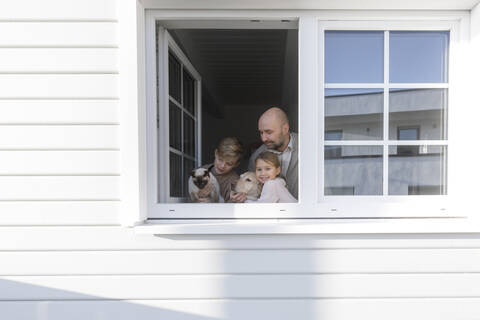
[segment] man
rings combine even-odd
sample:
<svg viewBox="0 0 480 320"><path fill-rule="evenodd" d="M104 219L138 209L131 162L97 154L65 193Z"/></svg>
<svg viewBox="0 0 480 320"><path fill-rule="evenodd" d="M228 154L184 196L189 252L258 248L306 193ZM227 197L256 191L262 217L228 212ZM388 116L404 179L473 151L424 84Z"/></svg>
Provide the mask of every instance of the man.
<svg viewBox="0 0 480 320"><path fill-rule="evenodd" d="M263 145L258 148L252 155L249 162L249 171L255 172L255 159L262 151L270 151L276 153L281 163L282 174L286 179L287 187L290 193L298 200L298 135L295 133L290 133L289 121L285 112L279 108L273 107L263 113L259 119L258 124L258 128Z"/></svg>

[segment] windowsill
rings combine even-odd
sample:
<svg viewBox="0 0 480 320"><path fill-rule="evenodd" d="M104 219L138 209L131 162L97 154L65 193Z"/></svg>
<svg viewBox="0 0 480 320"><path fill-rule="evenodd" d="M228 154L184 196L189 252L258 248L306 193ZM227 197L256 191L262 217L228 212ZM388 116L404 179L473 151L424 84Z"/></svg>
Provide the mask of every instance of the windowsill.
<svg viewBox="0 0 480 320"><path fill-rule="evenodd" d="M480 233L480 219L464 218L383 218L379 219L260 219L224 220L151 220L144 224L134 227L135 233L140 234L162 235L169 234L251 234L384 234L423 233Z"/></svg>

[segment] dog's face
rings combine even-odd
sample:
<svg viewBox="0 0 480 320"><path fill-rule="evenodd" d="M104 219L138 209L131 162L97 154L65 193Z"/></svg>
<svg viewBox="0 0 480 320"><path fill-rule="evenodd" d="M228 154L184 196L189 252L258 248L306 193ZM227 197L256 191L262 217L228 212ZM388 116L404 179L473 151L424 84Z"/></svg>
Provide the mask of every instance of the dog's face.
<svg viewBox="0 0 480 320"><path fill-rule="evenodd" d="M235 187L235 191L237 192L241 192L246 193L248 197L249 196L258 198L259 197L261 192L260 189L260 185L257 179L256 178L255 173L251 172L244 172L240 177Z"/></svg>
<svg viewBox="0 0 480 320"><path fill-rule="evenodd" d="M208 169L204 168L198 168L193 170L192 170L191 174L193 183L200 189L203 189L208 183L210 179L210 175Z"/></svg>

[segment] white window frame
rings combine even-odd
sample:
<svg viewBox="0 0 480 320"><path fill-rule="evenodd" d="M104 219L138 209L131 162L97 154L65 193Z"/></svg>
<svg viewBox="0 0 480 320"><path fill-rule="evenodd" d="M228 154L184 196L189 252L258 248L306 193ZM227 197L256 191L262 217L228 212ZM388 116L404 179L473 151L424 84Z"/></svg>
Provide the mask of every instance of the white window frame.
<svg viewBox="0 0 480 320"><path fill-rule="evenodd" d="M159 74L168 74L168 58L169 50L171 50L181 64L181 98L183 101L183 67L191 74L195 81L195 109L192 117L195 123L196 139L195 159L183 153L183 135L184 133L183 122L184 113L190 113L184 109L183 104L170 97L169 92L168 80L156 75L155 76L159 81L157 91L152 92L154 100L158 102L158 108L154 109L150 107L147 110L147 119L151 128L152 120L156 119L157 134L154 136L147 134L148 152L157 155L157 163L159 163L159 168L154 165L150 168L158 175L148 175L148 194L149 202L155 201L157 198L159 202L178 203L183 202L182 197L174 197L170 196L170 177L169 156L171 151L183 157L186 157L196 162L195 166L200 166L201 160L201 76L175 42L169 33L162 27L158 27L156 33L158 37L157 42L158 57L156 66ZM181 109L181 130L182 150L179 152L169 146L169 105L170 101Z"/></svg>
<svg viewBox="0 0 480 320"><path fill-rule="evenodd" d="M320 21L319 26L319 53L320 57L319 78L319 116L318 120L320 125L319 154L319 171L323 178L324 164L324 146L383 146L383 195L367 196L339 196L323 195L324 179L320 179L318 193L320 204L325 206L324 210L329 210L343 217L357 216L362 217L449 217L459 215L453 213L451 209L450 192L454 194L460 192L458 186L450 185L452 170L455 166L454 160L449 149L449 140L427 140L411 141L389 140L389 89L394 88L407 88L411 89L428 88L439 88L448 90L447 113L454 118L457 111L455 105L455 88L450 85L451 79L450 72L456 73L453 61L458 58L455 45L459 43L459 21ZM324 83L324 33L330 30L355 31L384 31L384 83ZM448 64L449 68L449 77L447 83L389 83L389 35L389 31L450 31ZM331 88L374 89L382 89L384 94L383 125L383 138L379 140L357 141L353 140L333 141L325 141L323 135L324 130L325 90ZM388 195L388 147L394 145L438 145L447 147L447 195ZM448 118L447 129L451 133L450 126L451 122ZM359 205L361 213L355 214L359 209Z"/></svg>
<svg viewBox="0 0 480 320"><path fill-rule="evenodd" d="M372 217L426 217L469 216L465 213L439 215L437 211L427 215L428 205L419 208L417 203L411 203L414 212L407 212L409 205L404 201L406 197L402 197L398 201L390 201L372 204L368 197L355 197L354 201L343 208L334 207L330 201L324 201L319 192L323 187L314 178L320 170L323 147L323 118L316 108L322 100L318 92L320 80L317 68L323 57L319 56L319 42L318 31L320 23L335 20L342 24L354 21L364 23L369 31L376 24L380 24L383 31L385 27L381 20L406 26L415 19L423 28L415 30L424 30L444 20L451 24L461 25L458 35L461 42L468 41L469 15L464 12L385 12L348 11L344 12L267 10L263 11L245 11L225 10L218 12L195 10L146 10L145 25L146 84L147 100L149 99L149 85L152 81L151 66L148 61L152 52L151 44L148 39L152 36L151 19L170 20L187 20L195 21L202 20L287 19L299 21L299 83L303 83L299 89L300 154L299 153L300 200L299 204L261 204L220 205L214 204L174 204L158 204L157 208L167 213L159 216L152 213L152 204L147 202L144 210L133 220L140 221L146 218L159 217L168 221L181 217L193 219L204 218L345 218ZM449 110L455 109L454 88L466 83L460 78L456 78L455 66L450 64ZM458 121L453 124L449 114L449 145L468 134L452 134L462 126ZM452 162L458 163L449 146L449 173L452 173ZM452 194L452 189L456 189L449 178L449 200L457 199L457 194ZM147 161L145 176L152 173L151 162ZM451 45L450 60L459 51ZM322 127L317 127L316 119L321 119ZM178 211L184 210L186 214L179 215ZM147 124L147 138L150 132ZM344 201L342 196L337 203ZM146 158L150 158L151 154L147 153ZM309 32L300 32L308 28ZM302 147L309 145L313 148ZM354 214L348 212L352 210Z"/></svg>

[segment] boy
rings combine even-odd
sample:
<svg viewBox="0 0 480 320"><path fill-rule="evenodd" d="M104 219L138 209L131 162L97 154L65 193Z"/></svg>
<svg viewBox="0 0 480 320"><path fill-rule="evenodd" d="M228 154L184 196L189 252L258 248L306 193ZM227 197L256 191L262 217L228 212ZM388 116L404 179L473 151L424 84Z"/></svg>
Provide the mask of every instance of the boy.
<svg viewBox="0 0 480 320"><path fill-rule="evenodd" d="M222 139L215 150L215 159L213 164L214 166L211 171L217 180L220 186L220 194L223 198L225 202L240 202L235 199L230 199L230 193L233 184L234 186L239 178L237 173L232 170L239 165L244 151L242 145L236 137L228 137L223 139ZM211 164L202 166L203 168L207 168L211 166Z"/></svg>

